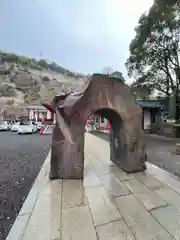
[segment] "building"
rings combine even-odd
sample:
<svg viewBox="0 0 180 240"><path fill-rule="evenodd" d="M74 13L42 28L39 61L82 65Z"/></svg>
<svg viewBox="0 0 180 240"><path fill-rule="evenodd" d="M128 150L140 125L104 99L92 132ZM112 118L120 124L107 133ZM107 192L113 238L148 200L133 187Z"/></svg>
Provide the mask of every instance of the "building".
<svg viewBox="0 0 180 240"><path fill-rule="evenodd" d="M50 110L43 106L39 105L32 105L27 107L28 111L28 116L30 120L39 121L46 121L46 120L50 121L52 120L53 122L54 117L54 113L50 111Z"/></svg>
<svg viewBox="0 0 180 240"><path fill-rule="evenodd" d="M155 123L159 124L162 120L161 119L161 112L163 108L163 107L160 102L161 101L155 100L137 100L136 102L142 109L142 129L144 130L148 130L151 128L151 124ZM108 129L108 121L107 119L100 116L94 118L98 124L98 128L103 129Z"/></svg>
<svg viewBox="0 0 180 240"><path fill-rule="evenodd" d="M140 106L142 107L142 129L147 130L151 128L151 124L155 124L154 123L158 124L162 121L161 116L162 109L164 108L162 104L161 104L159 100L137 100L136 103Z"/></svg>
<svg viewBox="0 0 180 240"><path fill-rule="evenodd" d="M146 130L150 129L151 125L151 124L160 122L161 120L161 112L163 107L160 102L161 101L155 100L136 100L137 104L142 107L142 129ZM50 104L46 104L43 106L37 106L33 105L28 107L27 106L29 119L39 121L43 120L44 121L46 120L54 122L55 120L55 114L52 112L51 107L51 102ZM98 124L98 128L104 129L108 129L108 120L100 116L91 115L89 119L93 118L96 122Z"/></svg>

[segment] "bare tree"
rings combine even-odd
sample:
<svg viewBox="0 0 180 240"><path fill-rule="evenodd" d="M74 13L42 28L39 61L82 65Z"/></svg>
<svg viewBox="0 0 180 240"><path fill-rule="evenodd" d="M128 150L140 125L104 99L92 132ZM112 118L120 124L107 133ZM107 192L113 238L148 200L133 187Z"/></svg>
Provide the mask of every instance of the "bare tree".
<svg viewBox="0 0 180 240"><path fill-rule="evenodd" d="M104 70L103 68L102 73L106 75L110 75L114 72L112 68L110 67L104 67Z"/></svg>

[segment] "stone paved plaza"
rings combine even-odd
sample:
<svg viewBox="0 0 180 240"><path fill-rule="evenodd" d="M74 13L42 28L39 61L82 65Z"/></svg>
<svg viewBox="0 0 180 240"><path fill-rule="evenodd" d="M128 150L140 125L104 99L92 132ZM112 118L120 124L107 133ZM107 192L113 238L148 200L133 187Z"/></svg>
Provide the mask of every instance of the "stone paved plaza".
<svg viewBox="0 0 180 240"><path fill-rule="evenodd" d="M14 224L6 240L122 240L161 240L180 239L180 179L156 166L147 163L147 171L143 173L131 174L127 174L121 170L108 159L110 155L108 142L88 133L86 137L85 151L86 155L84 180L56 180L52 181L48 180L49 165L50 153L46 160Z"/></svg>

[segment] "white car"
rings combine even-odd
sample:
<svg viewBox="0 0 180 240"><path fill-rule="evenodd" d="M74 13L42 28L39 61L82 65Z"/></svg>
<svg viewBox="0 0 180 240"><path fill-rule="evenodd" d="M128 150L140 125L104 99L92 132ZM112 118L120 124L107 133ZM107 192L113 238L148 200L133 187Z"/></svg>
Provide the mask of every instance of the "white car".
<svg viewBox="0 0 180 240"><path fill-rule="evenodd" d="M9 125L7 121L1 121L0 124L0 131L8 131L9 129Z"/></svg>
<svg viewBox="0 0 180 240"><path fill-rule="evenodd" d="M12 125L10 130L13 132L17 132L18 130L18 128L20 124L20 122L16 122L18 123L15 123Z"/></svg>
<svg viewBox="0 0 180 240"><path fill-rule="evenodd" d="M41 130L43 128L44 124L43 122L36 122L38 130Z"/></svg>
<svg viewBox="0 0 180 240"><path fill-rule="evenodd" d="M19 134L34 133L38 131L38 129L37 125L33 122L22 122L18 127L18 134Z"/></svg>

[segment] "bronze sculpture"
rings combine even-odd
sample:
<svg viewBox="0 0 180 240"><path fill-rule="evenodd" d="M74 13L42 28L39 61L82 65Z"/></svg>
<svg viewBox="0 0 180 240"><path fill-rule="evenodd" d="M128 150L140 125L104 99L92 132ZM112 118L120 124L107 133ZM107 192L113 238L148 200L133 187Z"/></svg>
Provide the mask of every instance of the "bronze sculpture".
<svg viewBox="0 0 180 240"><path fill-rule="evenodd" d="M89 116L93 113L106 117L111 122L110 147L110 159L121 168L128 173L142 171L146 169L145 161L147 157L145 151L145 146L142 142L141 135L141 120L142 116L141 109L136 103L131 91L120 78L111 77L106 75L98 74L94 74L88 80L83 89L79 92L71 92L54 98L52 104L52 109L56 114L56 123L53 131L52 140L50 179L83 179L84 161L84 127Z"/></svg>

